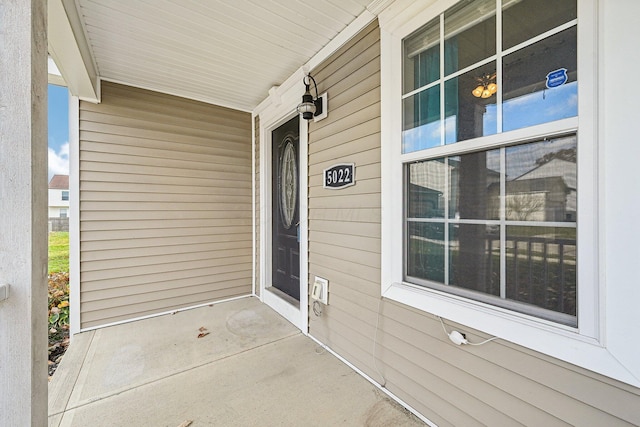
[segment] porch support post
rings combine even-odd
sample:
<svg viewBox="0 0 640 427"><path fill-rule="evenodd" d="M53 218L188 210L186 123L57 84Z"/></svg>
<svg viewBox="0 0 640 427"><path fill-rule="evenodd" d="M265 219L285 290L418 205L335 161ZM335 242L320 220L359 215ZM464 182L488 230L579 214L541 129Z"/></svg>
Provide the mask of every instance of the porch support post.
<svg viewBox="0 0 640 427"><path fill-rule="evenodd" d="M47 0L1 0L0 5L0 204L2 211L0 218L0 284L9 284L8 298L0 301L0 426L46 426L47 420L47 215Z"/></svg>

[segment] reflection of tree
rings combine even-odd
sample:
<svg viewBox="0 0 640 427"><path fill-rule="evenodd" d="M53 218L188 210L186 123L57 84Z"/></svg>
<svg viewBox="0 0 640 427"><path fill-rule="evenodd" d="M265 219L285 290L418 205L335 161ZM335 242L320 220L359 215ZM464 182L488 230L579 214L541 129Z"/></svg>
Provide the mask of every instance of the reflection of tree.
<svg viewBox="0 0 640 427"><path fill-rule="evenodd" d="M529 193L530 194L519 194L509 195L506 204L506 216L511 219L524 221L525 220L529 220L533 214L544 209L545 205L544 198L538 195Z"/></svg>
<svg viewBox="0 0 640 427"><path fill-rule="evenodd" d="M536 160L536 165L540 166L545 164L549 162L554 159L558 159L574 163L576 163L577 156L577 152L575 147L571 147L573 148L562 149L555 152L546 153L546 154Z"/></svg>

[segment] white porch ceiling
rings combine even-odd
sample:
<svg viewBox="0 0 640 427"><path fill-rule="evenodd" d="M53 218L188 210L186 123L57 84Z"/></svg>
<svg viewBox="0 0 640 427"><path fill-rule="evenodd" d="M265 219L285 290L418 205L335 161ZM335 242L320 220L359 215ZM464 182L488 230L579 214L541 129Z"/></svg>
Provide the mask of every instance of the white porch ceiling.
<svg viewBox="0 0 640 427"><path fill-rule="evenodd" d="M362 13L366 10L372 0L104 0L75 0L75 6L98 76L102 79L204 101L250 112L267 97L270 88L281 84L300 67L308 61ZM72 7L73 2L65 1L65 8Z"/></svg>

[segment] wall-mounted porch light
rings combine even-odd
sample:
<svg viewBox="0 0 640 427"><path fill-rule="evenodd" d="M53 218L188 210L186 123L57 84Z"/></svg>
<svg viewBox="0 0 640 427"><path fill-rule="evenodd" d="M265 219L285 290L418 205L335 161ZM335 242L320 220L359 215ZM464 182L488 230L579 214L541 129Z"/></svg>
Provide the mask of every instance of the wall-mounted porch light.
<svg viewBox="0 0 640 427"><path fill-rule="evenodd" d="M303 82L305 86L305 92L302 98L302 102L297 107L297 111L302 114L303 119L310 120L315 117L318 118L324 114L326 117L326 102L323 98L326 100L326 93L322 96L318 96L317 84L309 72L303 79ZM315 89L316 97L314 98L311 94L309 89L312 81Z"/></svg>

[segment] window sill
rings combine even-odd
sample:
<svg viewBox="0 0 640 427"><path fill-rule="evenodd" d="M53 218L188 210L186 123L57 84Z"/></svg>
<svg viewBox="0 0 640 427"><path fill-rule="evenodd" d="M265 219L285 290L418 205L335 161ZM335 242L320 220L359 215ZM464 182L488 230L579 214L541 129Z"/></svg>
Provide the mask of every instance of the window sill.
<svg viewBox="0 0 640 427"><path fill-rule="evenodd" d="M395 283L382 289L382 296L389 299L485 333L558 359L638 387L640 386L640 379L634 376L627 367L621 364L613 354L595 338L581 335L577 329L561 325L467 299L406 283Z"/></svg>

